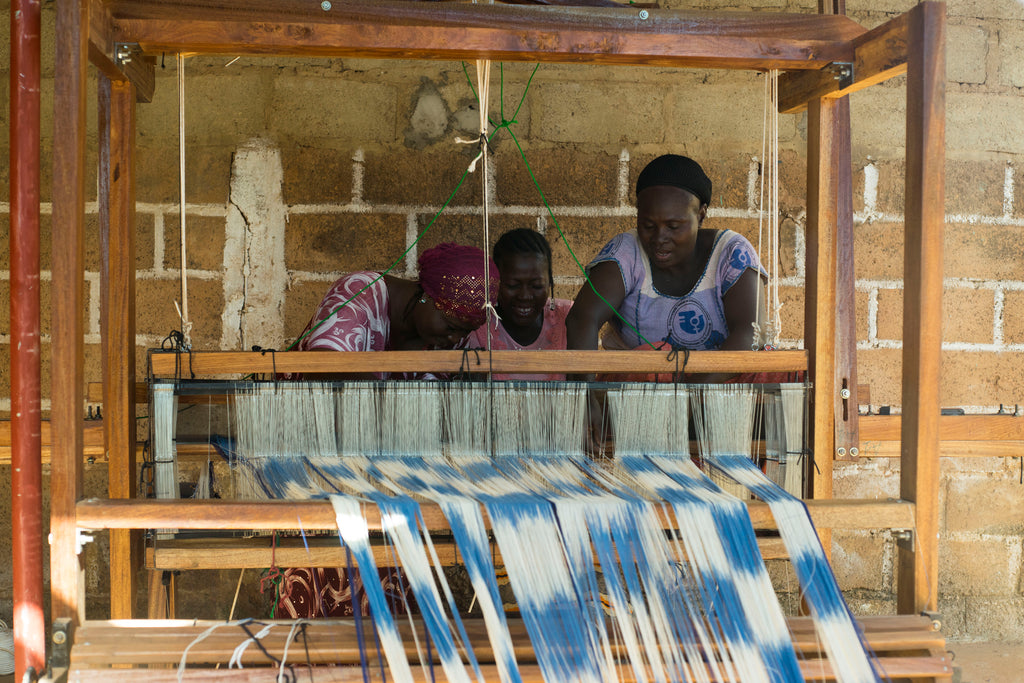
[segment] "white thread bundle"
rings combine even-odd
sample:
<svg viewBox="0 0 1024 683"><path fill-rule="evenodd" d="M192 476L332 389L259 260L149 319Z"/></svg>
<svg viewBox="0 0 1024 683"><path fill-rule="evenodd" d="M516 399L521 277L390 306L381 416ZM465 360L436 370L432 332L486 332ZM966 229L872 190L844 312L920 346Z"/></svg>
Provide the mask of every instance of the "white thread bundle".
<svg viewBox="0 0 1024 683"><path fill-rule="evenodd" d="M617 455L642 455L652 453L675 454L689 454L689 399L686 387L674 386L669 389L654 384L626 383L614 390L609 390L607 395L615 437L615 450Z"/></svg>
<svg viewBox="0 0 1024 683"><path fill-rule="evenodd" d="M15 673L14 650L14 641L12 632L4 621L0 619L0 675L7 675Z"/></svg>
<svg viewBox="0 0 1024 683"><path fill-rule="evenodd" d="M801 499L807 493L805 485L807 468L807 459L805 450L807 409L806 392L801 385L785 384L780 390L782 414L785 427L785 470L782 486L786 492Z"/></svg>
<svg viewBox="0 0 1024 683"><path fill-rule="evenodd" d="M751 453L751 440L756 413L753 392L748 385L706 385L701 387L695 396L697 403L692 410L702 459L713 453L742 454L749 458ZM743 500L750 498L746 489L720 473L712 469L706 471L712 480L726 492Z"/></svg>
<svg viewBox="0 0 1024 683"><path fill-rule="evenodd" d="M540 382L495 383L493 400L494 452L499 455L529 455L536 456L581 454L583 450L583 422L585 418L586 395L583 384L561 383L557 392Z"/></svg>

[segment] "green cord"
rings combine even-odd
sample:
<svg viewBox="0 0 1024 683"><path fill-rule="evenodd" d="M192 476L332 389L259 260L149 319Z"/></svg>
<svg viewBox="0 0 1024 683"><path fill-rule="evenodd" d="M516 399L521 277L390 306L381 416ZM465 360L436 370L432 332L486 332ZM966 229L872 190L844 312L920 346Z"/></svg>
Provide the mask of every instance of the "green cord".
<svg viewBox="0 0 1024 683"><path fill-rule="evenodd" d="M522 96L510 120L504 118L504 70L503 63L499 65L500 75L499 101L500 105L501 122L497 124L487 118L494 131L486 139L486 143L482 153L486 154L486 148L502 128L506 129L517 148L534 185L538 192L551 219L577 267L592 290L624 324L634 331L641 340L652 348L657 348L641 334L597 289L571 247L535 175L517 138L511 128L512 124L517 123L516 117L530 89L534 77L540 66L539 62L534 68L530 75ZM286 350L291 350L339 311L376 283L397 266L400 261L411 251L431 228L453 199L469 174L468 167L463 173L456 186L444 203L417 238L391 265L355 294L332 310L327 316L296 339ZM482 106L479 96L474 88L465 62L461 63L471 91L479 106Z"/></svg>
<svg viewBox="0 0 1024 683"><path fill-rule="evenodd" d="M432 227L438 218L450 203L460 188L469 173L468 167L442 206L434 215L428 224L411 245L385 270L355 294L332 310L327 316L296 339L286 350L291 350L299 343L322 325L340 310L380 280L386 274L395 268L400 261L411 251Z"/></svg>
<svg viewBox="0 0 1024 683"><path fill-rule="evenodd" d="M491 138L501 128L506 128L517 148L534 185L546 208L549 216L558 231L562 241L565 245L575 263L593 292L598 296L620 320L637 334L638 338L653 349L655 346L641 334L639 330L626 319L597 289L592 282L585 268L581 263L572 249L549 203L534 174L520 143L511 128L511 124L516 122L516 117L525 99L540 64L538 63L532 71L521 99L511 120L504 119L503 93L503 84L504 76L502 63L500 70L500 91L502 95L500 104L501 108L502 123L495 125L492 121L491 125L495 127L495 131ZM463 69L469 81L468 71L463 61ZM474 96L480 101L474 90ZM472 91L472 81L469 84Z"/></svg>

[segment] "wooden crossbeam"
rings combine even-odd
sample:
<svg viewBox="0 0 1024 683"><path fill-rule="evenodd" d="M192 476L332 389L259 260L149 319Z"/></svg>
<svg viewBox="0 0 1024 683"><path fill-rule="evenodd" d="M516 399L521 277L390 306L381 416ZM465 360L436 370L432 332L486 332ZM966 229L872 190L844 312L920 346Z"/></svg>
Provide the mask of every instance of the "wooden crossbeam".
<svg viewBox="0 0 1024 683"><path fill-rule="evenodd" d="M76 508L77 527L84 529L151 528L170 528L204 530L262 530L301 529L309 531L334 531L337 527L334 510L328 501L277 501L183 500L113 500L87 499L79 502ZM833 500L806 501L814 526L821 528L866 529L912 529L914 505L905 501ZM750 501L748 508L754 528L765 529L775 528L775 523L766 503ZM421 504L422 519L428 529L448 529L447 522L439 507L433 504ZM363 505L363 516L371 530L381 528L380 514L375 505Z"/></svg>
<svg viewBox="0 0 1024 683"><path fill-rule="evenodd" d="M247 648L240 658L244 669L229 671L212 669L215 664L225 662L248 635L236 626L221 626L196 643L196 639L216 623L183 620L140 622L87 622L78 629L71 659L71 677L80 681L132 680L139 672L111 667L140 665L177 666L186 647L190 647L183 680L275 681L278 669L266 667L266 655L257 648ZM952 678L953 668L941 635L935 631L931 620L923 617L873 617L859 620L866 644L876 656L876 665L885 679L946 680ZM293 642L289 661L300 667L306 663L307 650L310 663L317 666L316 681L363 681L362 658L368 656L370 677L379 681L379 664L376 652L360 653L353 620L339 620L318 620L305 626L303 641L309 643L308 650ZM805 680L835 680L831 665L822 657L821 644L808 618L789 618L789 629ZM518 619L509 619L509 632L524 681L542 681L525 626ZM494 665L494 654L480 619L466 620L465 627L486 680L500 680ZM289 622L274 622L278 625L259 641L266 651L279 658L285 653L290 626ZM418 619L411 624L403 622L400 626L408 657L417 658L412 632L417 631L421 643L425 637L422 624ZM177 681L179 673L176 669L150 668L146 672L147 681ZM620 653L623 647L615 643L613 650Z"/></svg>
<svg viewBox="0 0 1024 683"><path fill-rule="evenodd" d="M494 372L511 373L561 372L570 373L673 373L677 370L688 373L742 372L793 372L807 369L807 353L803 350L783 350L767 352L735 351L706 351L670 356L663 351L505 351L492 352L432 351L335 352L319 351L294 351L274 353L215 351L180 354L172 352L155 352L149 357L152 375L158 378L240 374L259 373L306 373L440 372L449 374Z"/></svg>
<svg viewBox="0 0 1024 683"><path fill-rule="evenodd" d="M98 0L92 0L89 6L89 34L88 47L89 61L111 81L122 83L130 82L134 88L135 101L146 103L151 102L155 91L155 57L141 55L136 45L134 50L117 43L111 34L112 24L108 8ZM119 58L117 53L119 49L132 51L128 59Z"/></svg>
<svg viewBox="0 0 1024 683"><path fill-rule="evenodd" d="M805 110L809 101L816 98L840 98L905 73L907 66L907 44L908 14L901 15L852 40L853 56L851 62L835 63L815 71L791 71L781 75L779 81L779 112L784 113L795 113Z"/></svg>
<svg viewBox="0 0 1024 683"><path fill-rule="evenodd" d="M778 13L715 13L631 8L506 6L482 4L404 2L380 0L371 3L336 0L325 11L319 2L304 0L114 0L105 4L112 20L112 37L120 42L137 43L147 52L188 52L229 54L460 60L483 59L510 61L648 65L695 68L790 69L817 69L836 61L849 61L854 57L850 41L866 31L847 17Z"/></svg>

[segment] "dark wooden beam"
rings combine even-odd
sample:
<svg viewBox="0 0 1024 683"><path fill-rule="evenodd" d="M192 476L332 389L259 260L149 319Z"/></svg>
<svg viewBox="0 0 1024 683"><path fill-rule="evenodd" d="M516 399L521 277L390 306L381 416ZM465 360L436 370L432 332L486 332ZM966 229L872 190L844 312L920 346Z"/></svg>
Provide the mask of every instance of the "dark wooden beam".
<svg viewBox="0 0 1024 683"><path fill-rule="evenodd" d="M788 72L780 77L780 97L779 110L783 113L794 113L804 110L812 98L840 98L906 72L907 58L907 37L908 23L907 14L903 14L852 40L853 57L851 62L833 64L815 71Z"/></svg>
<svg viewBox="0 0 1024 683"><path fill-rule="evenodd" d="M89 6L90 18L88 47L89 51L89 61L112 82L130 82L134 87L137 102L151 103L155 87L155 58L142 55L138 46L130 46L117 43L112 36L112 21L107 6L98 0L93 0Z"/></svg>
<svg viewBox="0 0 1024 683"><path fill-rule="evenodd" d="M107 6L113 21L113 40L138 44L147 52L188 52L211 53L461 60L483 58L508 61L575 62L709 68L780 69L819 69L832 62L853 60L852 40L866 31L847 17L799 14L694 12L621 8L587 8L381 1L377 2L334 2L327 12L310 0L113 0Z"/></svg>

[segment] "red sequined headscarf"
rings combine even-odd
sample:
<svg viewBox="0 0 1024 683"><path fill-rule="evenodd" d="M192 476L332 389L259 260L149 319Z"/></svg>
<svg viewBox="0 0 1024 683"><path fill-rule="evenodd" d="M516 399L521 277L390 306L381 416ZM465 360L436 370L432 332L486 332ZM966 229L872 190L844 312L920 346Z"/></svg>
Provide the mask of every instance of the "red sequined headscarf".
<svg viewBox="0 0 1024 683"><path fill-rule="evenodd" d="M499 282L499 274L496 265L479 248L451 243L442 243L424 252L419 258L419 282L425 294L431 297L441 312L458 320L478 326L486 321L484 265L486 261L488 271L490 303L495 303Z"/></svg>

